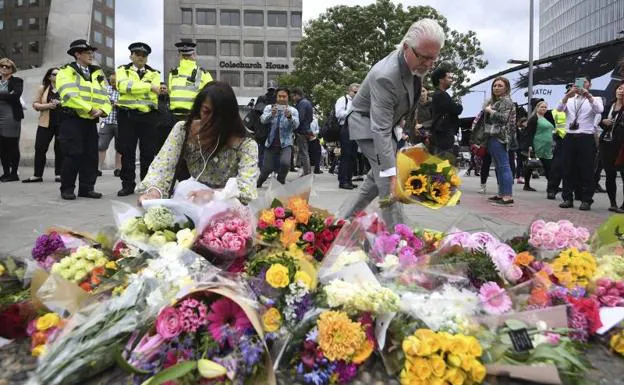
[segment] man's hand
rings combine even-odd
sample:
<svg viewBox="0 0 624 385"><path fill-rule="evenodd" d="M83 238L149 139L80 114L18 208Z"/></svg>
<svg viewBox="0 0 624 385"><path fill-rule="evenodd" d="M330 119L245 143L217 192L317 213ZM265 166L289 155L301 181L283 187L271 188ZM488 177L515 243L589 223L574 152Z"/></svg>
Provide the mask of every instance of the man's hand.
<svg viewBox="0 0 624 385"><path fill-rule="evenodd" d="M103 115L103 111L99 109L95 108L93 108L89 113L91 117L96 118L98 118Z"/></svg>
<svg viewBox="0 0 624 385"><path fill-rule="evenodd" d="M290 110L288 108L284 111L286 112L284 113L286 118L289 119L293 118L292 117L292 114Z"/></svg>
<svg viewBox="0 0 624 385"><path fill-rule="evenodd" d="M151 87L151 91L157 94L160 94L160 86L158 85L152 85Z"/></svg>
<svg viewBox="0 0 624 385"><path fill-rule="evenodd" d="M574 97L577 93L578 89L576 86L572 86L568 92L565 95L564 99L564 103L568 101L567 100Z"/></svg>
<svg viewBox="0 0 624 385"><path fill-rule="evenodd" d="M277 112L277 108L274 106L272 106L271 112L272 116L276 116Z"/></svg>
<svg viewBox="0 0 624 385"><path fill-rule="evenodd" d="M398 198L397 185L396 176L392 176L388 179L390 179L390 186L391 198L395 199Z"/></svg>

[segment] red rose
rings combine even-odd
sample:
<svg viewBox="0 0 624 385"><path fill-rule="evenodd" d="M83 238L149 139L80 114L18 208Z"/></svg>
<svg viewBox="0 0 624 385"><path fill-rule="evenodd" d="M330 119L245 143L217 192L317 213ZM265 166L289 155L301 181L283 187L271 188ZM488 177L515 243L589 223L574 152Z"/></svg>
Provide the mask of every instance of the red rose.
<svg viewBox="0 0 624 385"><path fill-rule="evenodd" d="M27 336L26 330L28 325L28 321L21 310L20 304L13 304L0 313L0 318L2 321L0 324L0 336L9 339L23 338Z"/></svg>
<svg viewBox="0 0 624 385"><path fill-rule="evenodd" d="M304 252L310 255L314 255L315 247L311 245L309 245L305 247Z"/></svg>
<svg viewBox="0 0 624 385"><path fill-rule="evenodd" d="M334 240L334 235L330 230L326 229L321 232L320 236L322 240L330 242Z"/></svg>

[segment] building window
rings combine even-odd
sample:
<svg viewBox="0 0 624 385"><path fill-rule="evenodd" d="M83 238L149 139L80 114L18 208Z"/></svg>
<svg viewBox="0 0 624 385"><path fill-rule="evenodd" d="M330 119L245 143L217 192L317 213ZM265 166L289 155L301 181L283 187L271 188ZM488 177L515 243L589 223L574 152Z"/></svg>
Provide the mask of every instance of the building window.
<svg viewBox="0 0 624 385"><path fill-rule="evenodd" d="M29 48L29 52L34 53L39 53L39 41L32 41L28 43Z"/></svg>
<svg viewBox="0 0 624 385"><path fill-rule="evenodd" d="M263 57L264 55L264 42L260 41L248 41L244 42L244 56L249 57Z"/></svg>
<svg viewBox="0 0 624 385"><path fill-rule="evenodd" d="M260 10L246 10L244 14L244 25L247 26L264 26L264 12Z"/></svg>
<svg viewBox="0 0 624 385"><path fill-rule="evenodd" d="M240 42L238 41L221 41L220 44L220 55L223 56L240 56Z"/></svg>
<svg viewBox="0 0 624 385"><path fill-rule="evenodd" d="M240 11L236 10L221 10L220 15L220 25L240 26Z"/></svg>
<svg viewBox="0 0 624 385"><path fill-rule="evenodd" d="M35 17L30 17L29 20L29 24L28 26L29 30L38 30L39 28L39 19Z"/></svg>
<svg viewBox="0 0 624 385"><path fill-rule="evenodd" d="M267 45L268 57L287 57L287 43L285 42L268 42Z"/></svg>
<svg viewBox="0 0 624 385"><path fill-rule="evenodd" d="M102 62L102 58L103 58L102 54L96 51L94 54L95 59L98 64L101 64Z"/></svg>
<svg viewBox="0 0 624 385"><path fill-rule="evenodd" d="M196 24L199 25L216 25L216 10L212 9L197 9L195 10L196 14Z"/></svg>
<svg viewBox="0 0 624 385"><path fill-rule="evenodd" d="M287 14L284 10L284 12L280 11L268 11L267 15L268 23L267 21L268 26L273 27L286 27L287 25Z"/></svg>
<svg viewBox="0 0 624 385"><path fill-rule="evenodd" d="M103 21L103 16L101 12L97 10L94 10L94 18L96 22L102 23Z"/></svg>
<svg viewBox="0 0 624 385"><path fill-rule="evenodd" d="M229 84L230 86L235 87L240 87L240 72L236 71L221 71L220 74L220 80Z"/></svg>
<svg viewBox="0 0 624 385"><path fill-rule="evenodd" d="M112 8L114 8L114 0L106 0L106 3L107 7Z"/></svg>
<svg viewBox="0 0 624 385"><path fill-rule="evenodd" d="M299 46L299 42L291 42L291 50L290 54L291 58L293 58L297 56L297 50Z"/></svg>
<svg viewBox="0 0 624 385"><path fill-rule="evenodd" d="M2 20L0 20L0 30L3 30L4 28L4 21Z"/></svg>
<svg viewBox="0 0 624 385"><path fill-rule="evenodd" d="M277 83L278 78L286 72L268 72L267 75L267 82L274 81L276 81Z"/></svg>
<svg viewBox="0 0 624 385"><path fill-rule="evenodd" d="M108 57L107 55L106 60L106 66L110 68L113 68L114 66L114 61L112 57Z"/></svg>
<svg viewBox="0 0 624 385"><path fill-rule="evenodd" d="M180 41L183 42L193 42L193 40L189 38L181 38Z"/></svg>
<svg viewBox="0 0 624 385"><path fill-rule="evenodd" d="M254 87L263 88L264 86L264 73L260 72L244 72L244 86L247 87Z"/></svg>
<svg viewBox="0 0 624 385"><path fill-rule="evenodd" d="M16 0L15 2L15 6L16 8L23 7L24 5L24 0Z"/></svg>
<svg viewBox="0 0 624 385"><path fill-rule="evenodd" d="M21 42L15 42L13 43L12 52L14 54L21 54L23 50L23 43Z"/></svg>
<svg viewBox="0 0 624 385"><path fill-rule="evenodd" d="M29 6L31 7L35 7L39 6L39 0L29 0Z"/></svg>
<svg viewBox="0 0 624 385"><path fill-rule="evenodd" d="M103 41L103 36L101 32L95 31L93 33L93 39L95 43L97 43L101 44Z"/></svg>
<svg viewBox="0 0 624 385"><path fill-rule="evenodd" d="M181 23L184 24L188 25L192 25L192 21L193 17L192 16L192 9L186 8L182 8L181 11Z"/></svg>
<svg viewBox="0 0 624 385"><path fill-rule="evenodd" d="M16 21L16 29L21 29L23 26L23 20L21 18L17 18Z"/></svg>
<svg viewBox="0 0 624 385"><path fill-rule="evenodd" d="M110 48L113 48L114 46L114 41L112 37L108 36L106 36L106 46Z"/></svg>
<svg viewBox="0 0 624 385"><path fill-rule="evenodd" d="M196 45L197 43L196 50L198 55L207 56L216 56L216 40L197 40Z"/></svg>
<svg viewBox="0 0 624 385"><path fill-rule="evenodd" d="M302 25L302 16L301 12L292 12L291 15L291 27L301 27Z"/></svg>
<svg viewBox="0 0 624 385"><path fill-rule="evenodd" d="M114 18L110 16L106 16L106 26L109 28L114 29Z"/></svg>

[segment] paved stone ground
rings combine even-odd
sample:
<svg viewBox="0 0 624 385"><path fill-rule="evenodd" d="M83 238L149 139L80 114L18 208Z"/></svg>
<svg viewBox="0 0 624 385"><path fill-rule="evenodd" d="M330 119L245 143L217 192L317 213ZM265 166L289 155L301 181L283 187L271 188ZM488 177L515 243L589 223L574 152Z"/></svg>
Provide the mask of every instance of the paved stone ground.
<svg viewBox="0 0 624 385"><path fill-rule="evenodd" d="M120 181L112 176L112 171L104 171L104 176L98 179L96 190L105 194L102 200L79 199L75 201L62 201L58 190L59 184L53 182L53 169L46 169L44 184L0 183L0 252L27 256L36 237L49 226L62 225L70 228L91 231L113 224L111 201L118 200L129 203L136 202L136 196L117 198L116 193L120 186ZM433 211L419 206L408 206L405 211L410 224L447 231L452 225L466 231L485 230L504 237L522 234L533 220L539 218L552 220L564 218L593 229L609 217L607 194L597 194L591 212L581 212L577 208L565 210L558 208L559 201L545 200L545 179L532 180L532 185L538 192L522 192L522 185L514 185L515 206L503 208L490 205L484 195L478 194L479 177L463 177L463 194L460 206ZM34 360L27 357L28 351L26 344L13 344L0 349L0 385L22 383L28 370L32 369ZM595 346L588 350L587 356L595 367L589 380L591 384L624 384L624 364L601 346ZM316 177L314 185L315 191L311 198L312 205L334 212L355 196L356 191L338 190L336 176L325 173ZM375 366L359 376L357 384L390 384L395 383L383 375L381 368ZM118 370L113 370L85 383L91 385L120 384L128 382ZM521 384L517 382L499 378L490 380L489 384ZM497 189L493 171L487 188L493 192ZM22 177L29 176L30 169L22 168ZM292 383L291 379L281 378L280 383ZM288 180L296 180L296 174L290 173Z"/></svg>

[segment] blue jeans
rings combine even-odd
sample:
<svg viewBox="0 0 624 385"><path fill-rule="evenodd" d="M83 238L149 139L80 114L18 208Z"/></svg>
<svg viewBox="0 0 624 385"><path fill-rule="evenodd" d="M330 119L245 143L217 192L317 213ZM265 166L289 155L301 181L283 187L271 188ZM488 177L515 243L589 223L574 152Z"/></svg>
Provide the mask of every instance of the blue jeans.
<svg viewBox="0 0 624 385"><path fill-rule="evenodd" d="M495 165L495 167L498 185L498 194L501 196L512 196L512 190L513 177L510 165L508 152L505 145L493 136L488 139L488 151L490 154Z"/></svg>

